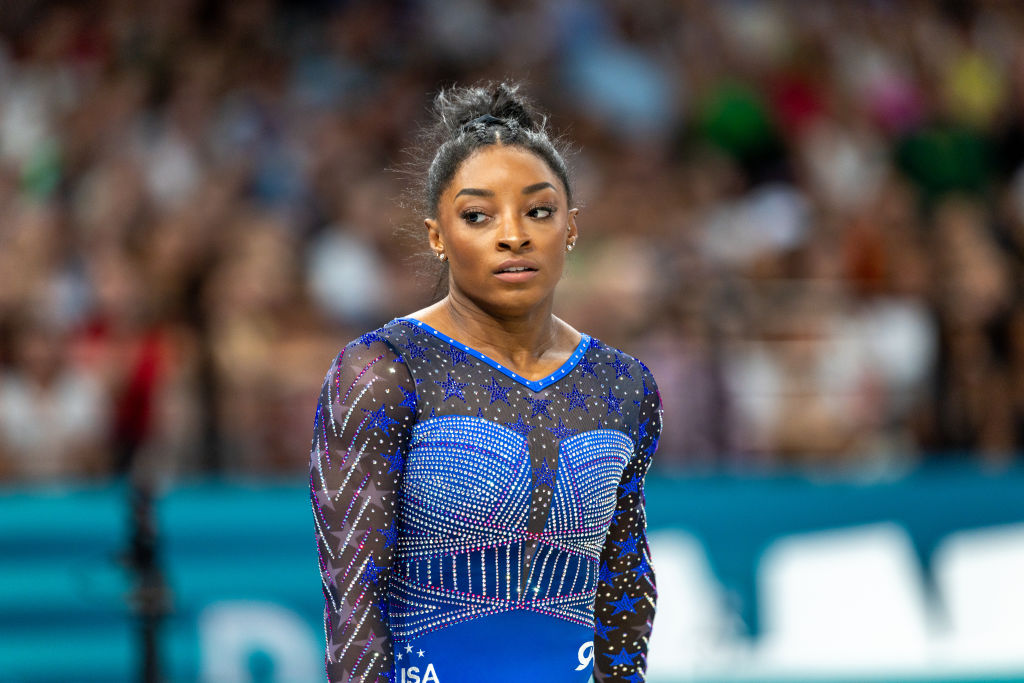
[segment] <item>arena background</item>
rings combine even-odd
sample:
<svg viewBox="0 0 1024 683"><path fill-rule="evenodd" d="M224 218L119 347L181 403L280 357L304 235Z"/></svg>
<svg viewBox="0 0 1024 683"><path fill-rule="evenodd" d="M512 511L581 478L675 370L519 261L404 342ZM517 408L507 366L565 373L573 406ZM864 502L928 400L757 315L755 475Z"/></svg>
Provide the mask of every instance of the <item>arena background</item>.
<svg viewBox="0 0 1024 683"><path fill-rule="evenodd" d="M1024 297L1024 5L1010 2L507 1L417 0L398 2L131 0L76 2L6 0L0 4L0 681L313 681L322 671L321 599L305 479L315 400L330 360L349 338L428 303L435 284L407 191L431 94L444 85L517 78L573 144L581 229L556 308L570 323L647 361L660 383L667 424L646 490L660 597L649 671L650 681L1024 681Z"/></svg>

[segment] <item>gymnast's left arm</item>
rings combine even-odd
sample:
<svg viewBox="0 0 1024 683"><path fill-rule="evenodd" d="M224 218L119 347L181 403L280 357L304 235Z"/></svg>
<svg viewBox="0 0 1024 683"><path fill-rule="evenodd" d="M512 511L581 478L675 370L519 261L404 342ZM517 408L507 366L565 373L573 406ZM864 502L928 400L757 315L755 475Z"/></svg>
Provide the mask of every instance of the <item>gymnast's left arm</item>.
<svg viewBox="0 0 1024 683"><path fill-rule="evenodd" d="M624 469L617 492L617 505L601 557L599 579L595 604L594 679L597 683L637 682L645 679L648 644L655 612L657 593L646 533L646 518L644 508L644 480L660 436L662 424L661 400L653 376L645 366L643 372L643 398L640 405L633 457Z"/></svg>

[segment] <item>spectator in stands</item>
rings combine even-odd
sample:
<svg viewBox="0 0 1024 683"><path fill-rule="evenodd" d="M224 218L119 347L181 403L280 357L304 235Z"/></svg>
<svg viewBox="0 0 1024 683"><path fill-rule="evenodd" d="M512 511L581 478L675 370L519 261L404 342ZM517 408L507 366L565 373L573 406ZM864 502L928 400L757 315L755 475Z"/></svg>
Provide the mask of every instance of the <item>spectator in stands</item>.
<svg viewBox="0 0 1024 683"><path fill-rule="evenodd" d="M67 331L59 324L35 310L12 320L11 365L0 376L0 477L25 482L35 482L107 475L111 470L108 442L106 406L108 399L98 378L73 365L67 352Z"/></svg>

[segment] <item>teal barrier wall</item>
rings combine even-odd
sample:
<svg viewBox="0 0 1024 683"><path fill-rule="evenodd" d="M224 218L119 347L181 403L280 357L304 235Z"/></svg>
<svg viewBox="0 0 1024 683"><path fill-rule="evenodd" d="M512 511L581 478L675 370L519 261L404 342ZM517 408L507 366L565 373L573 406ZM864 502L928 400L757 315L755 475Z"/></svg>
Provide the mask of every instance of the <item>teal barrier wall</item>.
<svg viewBox="0 0 1024 683"><path fill-rule="evenodd" d="M176 486L159 497L157 509L161 559L172 594L171 612L162 627L160 642L165 672L172 681L219 680L317 680L321 670L321 599L307 491L302 483L204 481ZM888 483L811 482L800 478L649 478L647 490L649 527L654 537L677 532L699 545L735 619L735 635L755 645L760 634L757 570L767 547L792 534L892 521L908 532L924 575L928 577L935 548L951 534L976 528L1024 522L1024 473L1018 470L990 476L973 469L932 467ZM124 563L130 532L127 492L122 482L92 487L72 486L0 491L0 681L132 681L139 665L135 625L128 602L134 582ZM758 680L733 669L719 663L716 680ZM651 680L713 680L698 671ZM967 672L946 680L992 680L996 675ZM892 680L916 680L910 674Z"/></svg>
<svg viewBox="0 0 1024 683"><path fill-rule="evenodd" d="M8 491L0 494L0 681L43 681L56 680L111 681L129 680L137 667L128 600L131 586L123 555L127 547L128 527L123 505L125 491L119 484L92 488L46 488L26 491Z"/></svg>
<svg viewBox="0 0 1024 683"><path fill-rule="evenodd" d="M925 573L930 570L931 556L938 543L952 533L965 529L1024 521L1024 470L985 475L976 468L960 465L925 467L907 476L887 481L812 481L799 477L764 477L651 478L647 483L648 524L652 530L683 529L693 534L705 548L713 570L726 589L740 600L740 613L750 632L757 633L758 621L754 583L755 570L761 554L776 538L797 533L890 521L898 523L908 531Z"/></svg>

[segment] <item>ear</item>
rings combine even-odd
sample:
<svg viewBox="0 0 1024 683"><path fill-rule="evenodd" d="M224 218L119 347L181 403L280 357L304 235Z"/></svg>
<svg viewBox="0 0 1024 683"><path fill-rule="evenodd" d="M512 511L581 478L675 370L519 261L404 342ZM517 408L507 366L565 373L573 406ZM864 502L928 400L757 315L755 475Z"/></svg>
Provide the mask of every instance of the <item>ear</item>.
<svg viewBox="0 0 1024 683"><path fill-rule="evenodd" d="M440 227L438 221L433 218L425 218L424 223L427 230L430 248L437 254L443 253L445 249L443 241L440 234Z"/></svg>
<svg viewBox="0 0 1024 683"><path fill-rule="evenodd" d="M567 241L570 243L574 243L578 237L578 229L576 223L576 217L579 212L579 208L573 208L568 211L568 218L567 222L568 224Z"/></svg>

